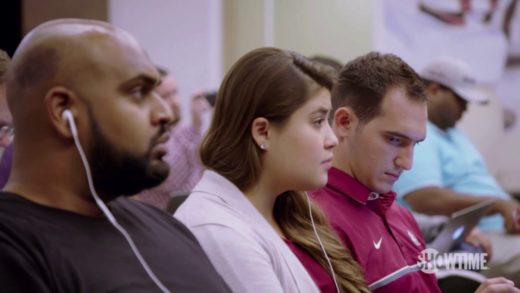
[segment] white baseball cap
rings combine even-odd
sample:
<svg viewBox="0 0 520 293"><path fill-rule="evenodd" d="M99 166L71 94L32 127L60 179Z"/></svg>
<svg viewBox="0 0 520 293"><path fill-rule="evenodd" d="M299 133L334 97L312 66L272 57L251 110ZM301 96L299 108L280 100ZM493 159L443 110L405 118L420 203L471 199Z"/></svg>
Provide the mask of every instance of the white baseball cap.
<svg viewBox="0 0 520 293"><path fill-rule="evenodd" d="M421 73L422 78L438 83L449 88L459 96L469 102L487 103L489 99L484 93L483 91L479 90L476 80L472 74L471 69L466 63L460 60L446 57L435 59L435 60L425 66Z"/></svg>

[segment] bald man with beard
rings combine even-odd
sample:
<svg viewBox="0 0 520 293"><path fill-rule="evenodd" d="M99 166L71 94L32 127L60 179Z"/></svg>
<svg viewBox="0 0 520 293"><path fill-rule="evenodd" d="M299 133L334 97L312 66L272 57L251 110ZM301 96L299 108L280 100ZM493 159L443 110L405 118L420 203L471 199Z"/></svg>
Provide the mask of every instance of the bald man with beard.
<svg viewBox="0 0 520 293"><path fill-rule="evenodd" d="M169 167L161 158L166 154L167 126L171 119L171 112L154 90L160 78L157 71L135 39L126 32L103 22L86 20L67 19L47 22L37 27L24 38L13 57L6 81L8 101L16 131L11 175L0 197L0 286L3 292L156 292L229 292L228 287L217 273L193 236L183 225L165 213L148 205L130 200L125 197L158 184L167 177ZM69 110L77 127L77 133L92 172L92 188L74 140L71 126L62 113ZM107 213L101 210L104 202L122 228L119 232ZM100 201L96 202L93 196L97 191ZM136 248L131 248L132 239Z"/></svg>

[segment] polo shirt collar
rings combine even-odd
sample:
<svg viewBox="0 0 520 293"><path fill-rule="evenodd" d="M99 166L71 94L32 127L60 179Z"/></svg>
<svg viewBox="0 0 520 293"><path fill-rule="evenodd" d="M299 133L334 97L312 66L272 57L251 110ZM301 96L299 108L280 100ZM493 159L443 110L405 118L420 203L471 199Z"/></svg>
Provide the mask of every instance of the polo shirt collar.
<svg viewBox="0 0 520 293"><path fill-rule="evenodd" d="M383 194L378 194L370 190L370 189L348 174L332 166L328 173L328 180L327 187L333 189L363 205L368 205L372 206L379 212L383 214L388 210L395 201L396 195L394 192L390 192Z"/></svg>

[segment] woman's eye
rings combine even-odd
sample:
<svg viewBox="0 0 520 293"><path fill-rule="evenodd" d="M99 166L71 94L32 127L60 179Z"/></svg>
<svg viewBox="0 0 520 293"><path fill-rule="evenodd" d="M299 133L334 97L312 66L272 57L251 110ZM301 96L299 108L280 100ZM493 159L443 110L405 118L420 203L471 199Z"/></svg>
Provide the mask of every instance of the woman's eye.
<svg viewBox="0 0 520 293"><path fill-rule="evenodd" d="M313 124L317 126L321 126L325 120L326 119L320 118L322 119L318 119L313 122Z"/></svg>

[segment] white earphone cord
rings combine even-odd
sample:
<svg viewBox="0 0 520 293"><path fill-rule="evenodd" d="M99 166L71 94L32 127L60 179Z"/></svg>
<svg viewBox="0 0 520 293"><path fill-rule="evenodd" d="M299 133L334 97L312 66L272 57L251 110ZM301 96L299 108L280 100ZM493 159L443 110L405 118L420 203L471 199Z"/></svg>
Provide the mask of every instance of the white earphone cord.
<svg viewBox="0 0 520 293"><path fill-rule="evenodd" d="M72 114L68 118L69 123L75 144L80 155L87 177L89 188L95 201L98 206L102 211L112 225L124 236L132 251L148 275L151 279L157 286L163 292L170 292L162 283L153 272L139 251L134 242L128 233L117 221L105 204L99 197L96 192L94 188L93 182L89 165L81 145L78 138L77 129Z"/></svg>
<svg viewBox="0 0 520 293"><path fill-rule="evenodd" d="M315 236L319 243L326 260L329 266L334 283L336 287L338 293L340 293L340 289L336 279L335 273L331 262L329 258L322 242L317 232L314 221L312 213L311 201L306 191L305 193L309 209L309 214L314 232Z"/></svg>

